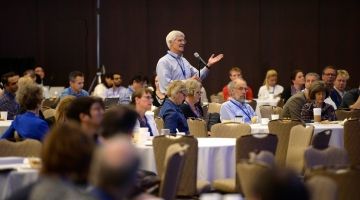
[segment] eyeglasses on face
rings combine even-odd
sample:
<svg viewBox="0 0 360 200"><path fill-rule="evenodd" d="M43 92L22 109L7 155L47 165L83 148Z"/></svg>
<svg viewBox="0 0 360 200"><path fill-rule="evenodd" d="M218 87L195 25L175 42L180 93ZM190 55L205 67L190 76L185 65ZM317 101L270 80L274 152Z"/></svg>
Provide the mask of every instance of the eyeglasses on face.
<svg viewBox="0 0 360 200"><path fill-rule="evenodd" d="M148 100L152 100L154 99L150 96L141 96L144 98Z"/></svg>
<svg viewBox="0 0 360 200"><path fill-rule="evenodd" d="M241 91L245 91L249 90L245 87L237 87L239 88L234 88Z"/></svg>
<svg viewBox="0 0 360 200"><path fill-rule="evenodd" d="M336 74L332 73L324 73L325 76L336 76Z"/></svg>

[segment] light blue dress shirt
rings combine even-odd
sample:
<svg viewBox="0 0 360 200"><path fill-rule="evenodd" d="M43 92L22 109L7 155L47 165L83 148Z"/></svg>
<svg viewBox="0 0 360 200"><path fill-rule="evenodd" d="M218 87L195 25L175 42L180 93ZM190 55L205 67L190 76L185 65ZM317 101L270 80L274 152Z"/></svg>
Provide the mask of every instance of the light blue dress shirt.
<svg viewBox="0 0 360 200"><path fill-rule="evenodd" d="M184 80L190 78L195 75L199 76L199 73L198 69L192 66L184 57L170 51L167 51L167 54L160 58L157 64L156 71L157 75L159 79L160 90L162 93L166 93L167 89L168 86L171 81L178 80ZM209 71L209 69L205 67L203 67L200 71L200 78L203 80L207 75Z"/></svg>
<svg viewBox="0 0 360 200"><path fill-rule="evenodd" d="M85 96L89 96L89 93L86 91L82 89L79 93L75 92L71 87L66 88L62 93L61 92L60 98L64 98L63 97L71 95L71 96L80 97Z"/></svg>
<svg viewBox="0 0 360 200"><path fill-rule="evenodd" d="M131 96L132 94L129 90L129 89L122 86L119 87L106 89L106 98L119 98L119 104L129 104L131 100Z"/></svg>
<svg viewBox="0 0 360 200"><path fill-rule="evenodd" d="M245 103L240 103L240 102L233 99L230 99L221 105L220 114L220 119L223 120L231 120L235 119L236 116L243 116L244 122L247 123L251 123L251 118L256 115L253 109L249 104Z"/></svg>

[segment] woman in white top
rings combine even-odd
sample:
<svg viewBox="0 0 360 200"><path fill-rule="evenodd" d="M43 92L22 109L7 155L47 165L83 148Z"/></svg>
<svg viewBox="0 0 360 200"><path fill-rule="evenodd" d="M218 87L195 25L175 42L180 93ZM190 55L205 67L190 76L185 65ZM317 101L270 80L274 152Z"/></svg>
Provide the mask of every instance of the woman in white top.
<svg viewBox="0 0 360 200"><path fill-rule="evenodd" d="M111 74L104 74L106 75L102 76L102 83L101 83L96 86L92 95L95 96L99 97L103 99L107 98L106 97L106 91L107 89L112 87L113 85L113 75Z"/></svg>
<svg viewBox="0 0 360 200"><path fill-rule="evenodd" d="M261 99L266 99L280 97L284 89L282 86L277 84L277 79L278 75L276 71L277 70L271 69L267 71L263 86L260 87L258 94L258 98Z"/></svg>
<svg viewBox="0 0 360 200"><path fill-rule="evenodd" d="M153 102L152 96L152 92L150 89L146 88L140 88L142 89L135 90L133 94L132 95L132 102L131 102L135 107L135 109L138 114L138 121L137 121L135 126L135 130L141 127L148 128L148 131L150 136L154 136L159 135L158 132L154 118L154 114L150 111L152 106L152 100Z"/></svg>

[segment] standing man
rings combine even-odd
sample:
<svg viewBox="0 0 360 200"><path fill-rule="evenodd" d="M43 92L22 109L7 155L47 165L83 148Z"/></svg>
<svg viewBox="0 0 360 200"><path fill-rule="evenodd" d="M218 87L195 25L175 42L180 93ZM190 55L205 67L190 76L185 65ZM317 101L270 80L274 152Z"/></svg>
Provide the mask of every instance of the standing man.
<svg viewBox="0 0 360 200"><path fill-rule="evenodd" d="M8 113L8 120L13 120L14 116L18 114L20 110L20 105L16 102L15 98L15 94L18 88L18 85L19 75L13 72L8 72L10 73L3 74L1 78L1 81L4 87L4 93L0 98L0 111L7 111Z"/></svg>
<svg viewBox="0 0 360 200"><path fill-rule="evenodd" d="M173 30L166 37L166 42L169 49L166 55L159 59L156 69L157 74L159 78L159 84L161 93L166 93L168 85L171 81L178 80L183 80L191 78L199 79L198 74L199 74L198 70L189 63L183 56L185 45L186 44L185 35L181 31ZM223 58L223 54L216 55L215 57L213 53L208 60L207 66L203 67L200 73L200 79L203 80L207 75L212 65L218 62Z"/></svg>
<svg viewBox="0 0 360 200"><path fill-rule="evenodd" d="M70 87L66 88L62 93L60 97L62 98L65 96L71 95L76 97L89 96L88 92L84 90L83 91L84 81L84 75L82 72L78 71L74 71L69 74L69 81Z"/></svg>

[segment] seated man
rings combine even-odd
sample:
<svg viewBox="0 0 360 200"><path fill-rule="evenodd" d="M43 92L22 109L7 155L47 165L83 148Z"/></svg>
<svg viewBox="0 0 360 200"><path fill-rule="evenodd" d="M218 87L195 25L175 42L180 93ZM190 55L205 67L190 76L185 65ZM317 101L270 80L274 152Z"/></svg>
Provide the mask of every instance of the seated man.
<svg viewBox="0 0 360 200"><path fill-rule="evenodd" d="M84 81L84 75L82 72L78 71L74 71L69 74L69 81L70 87L66 88L62 93L60 97L62 98L62 97L70 95L77 97L85 96L89 96L88 92L84 90L83 91Z"/></svg>
<svg viewBox="0 0 360 200"><path fill-rule="evenodd" d="M342 100L345 93L346 85L350 77L347 71L345 70L337 70L337 76L334 83L334 87L332 91L331 89L330 96L331 98L338 108L341 104Z"/></svg>
<svg viewBox="0 0 360 200"><path fill-rule="evenodd" d="M8 72L10 73L3 74L1 78L1 81L4 87L4 92L2 96L0 98L0 111L7 111L8 113L8 120L13 120L15 115L19 114L20 108L19 104L16 102L15 98L15 94L18 88L18 84L19 76L13 72Z"/></svg>
<svg viewBox="0 0 360 200"><path fill-rule="evenodd" d="M230 69L229 74L230 81L234 81L235 79L242 78L242 73L241 69L237 67L234 67ZM229 90L228 85L225 85L222 91L224 96L225 101L226 99L227 101L230 96L229 93ZM246 94L246 99L248 100L252 100L253 98L253 93L252 89L248 86Z"/></svg>
<svg viewBox="0 0 360 200"><path fill-rule="evenodd" d="M140 75L136 75L138 76L134 76L130 81L130 84L127 89L127 95L124 101L122 102L120 100L120 103L123 103L129 104L131 101L132 94L137 90L143 88L143 79Z"/></svg>
<svg viewBox="0 0 360 200"><path fill-rule="evenodd" d="M305 88L303 92L300 92L290 97L283 107L282 117L285 118L297 119L301 120L301 110L303 106L309 98L309 90L310 86L314 81L318 81L320 77L317 73L316 73L311 72L306 74L305 79Z"/></svg>
<svg viewBox="0 0 360 200"><path fill-rule="evenodd" d="M125 87L121 86L122 82L122 79L120 73L113 73L112 80L113 78L113 86L107 89L105 93L105 98L117 98L122 99L126 97L127 97L127 89Z"/></svg>
<svg viewBox="0 0 360 200"><path fill-rule="evenodd" d="M344 96L340 107L343 108L356 109L360 109L360 85L359 88L352 89L347 92L346 92Z"/></svg>
<svg viewBox="0 0 360 200"><path fill-rule="evenodd" d="M235 119L236 116L242 116L244 120L245 123L251 123L251 119L255 116L255 113L253 109L249 104L245 103L245 98L247 89L247 85L245 80L241 79L236 79L229 84L229 88L231 97L230 99L221 105L220 113L220 117L222 121L225 120L231 120Z"/></svg>
<svg viewBox="0 0 360 200"><path fill-rule="evenodd" d="M97 97L81 97L72 101L68 108L68 111L66 112L66 116L68 120L71 120L76 122L80 124L80 126L85 133L86 135L95 140L97 139L97 132L99 128L103 118L105 108L102 99Z"/></svg>

